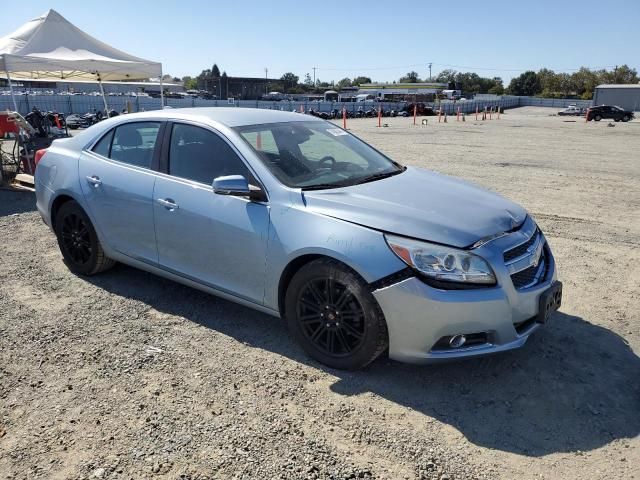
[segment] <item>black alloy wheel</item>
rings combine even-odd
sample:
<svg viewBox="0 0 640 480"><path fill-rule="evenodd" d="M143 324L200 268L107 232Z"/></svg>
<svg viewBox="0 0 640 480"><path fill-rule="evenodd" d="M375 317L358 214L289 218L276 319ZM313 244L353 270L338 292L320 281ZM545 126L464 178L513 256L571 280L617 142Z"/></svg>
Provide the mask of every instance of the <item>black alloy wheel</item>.
<svg viewBox="0 0 640 480"><path fill-rule="evenodd" d="M84 266L91 259L92 253L92 247L88 227L83 218L75 213L71 213L63 218L61 229L62 244L65 255L70 258L72 262L80 267Z"/></svg>
<svg viewBox="0 0 640 480"><path fill-rule="evenodd" d="M388 344L388 337L386 323L382 312L367 283L355 272L345 265L333 259L323 258L312 261L300 268L290 281L285 294L284 314L289 324L290 331L309 356L330 367L351 370L363 368L384 352Z"/></svg>
<svg viewBox="0 0 640 480"><path fill-rule="evenodd" d="M75 273L83 275L92 275L107 270L114 265L115 261L106 256L89 217L78 203L74 201L66 201L59 209L55 216L54 227L60 250L69 269Z"/></svg>
<svg viewBox="0 0 640 480"><path fill-rule="evenodd" d="M297 316L302 328L303 335L317 348L326 354L338 357L348 355L359 347L363 343L365 332L365 322L363 308L348 287L336 279L326 278L309 280L302 289L298 297L297 308Z"/></svg>

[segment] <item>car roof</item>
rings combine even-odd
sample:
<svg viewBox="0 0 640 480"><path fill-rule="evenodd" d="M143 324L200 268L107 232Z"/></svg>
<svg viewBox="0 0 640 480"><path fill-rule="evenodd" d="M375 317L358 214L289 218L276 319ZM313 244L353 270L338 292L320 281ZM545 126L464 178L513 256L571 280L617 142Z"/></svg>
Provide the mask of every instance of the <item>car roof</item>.
<svg viewBox="0 0 640 480"><path fill-rule="evenodd" d="M215 128L218 124L228 127L236 127L272 123L313 121L322 122L325 121L310 115L298 113L264 109L232 107L203 107L201 108L191 108L155 110L116 116L102 121L90 127L79 134L72 137L56 140L56 145L65 145L69 148L84 148L113 127L125 122L163 119L170 120L189 120L210 125Z"/></svg>
<svg viewBox="0 0 640 480"><path fill-rule="evenodd" d="M212 122L216 122L224 125L228 127L236 127L260 124L288 122L313 121L321 121L320 119L307 115L299 113L265 109L232 107L202 107L198 108L188 108L156 110L126 115L126 119L130 120L138 118L143 119L151 117L156 118L200 120L207 123Z"/></svg>

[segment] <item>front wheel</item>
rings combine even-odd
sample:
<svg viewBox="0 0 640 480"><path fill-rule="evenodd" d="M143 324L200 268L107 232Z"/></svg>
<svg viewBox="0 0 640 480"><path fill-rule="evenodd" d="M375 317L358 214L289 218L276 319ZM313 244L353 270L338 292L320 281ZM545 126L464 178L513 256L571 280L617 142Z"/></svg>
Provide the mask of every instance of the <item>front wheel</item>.
<svg viewBox="0 0 640 480"><path fill-rule="evenodd" d="M285 312L291 333L311 357L326 365L334 368L352 370L363 368L374 360L386 349L388 342L386 323L380 307L362 278L341 263L330 259L320 259L303 266L294 276L287 289L285 300Z"/></svg>
<svg viewBox="0 0 640 480"><path fill-rule="evenodd" d="M626 115L622 117L622 121L625 122L631 121L630 120L630 116L628 115Z"/></svg>
<svg viewBox="0 0 640 480"><path fill-rule="evenodd" d="M83 275L94 275L110 268L114 265L115 261L106 257L93 226L88 216L77 202L69 201L62 205L56 215L55 224L55 231L60 249L66 264L72 272Z"/></svg>

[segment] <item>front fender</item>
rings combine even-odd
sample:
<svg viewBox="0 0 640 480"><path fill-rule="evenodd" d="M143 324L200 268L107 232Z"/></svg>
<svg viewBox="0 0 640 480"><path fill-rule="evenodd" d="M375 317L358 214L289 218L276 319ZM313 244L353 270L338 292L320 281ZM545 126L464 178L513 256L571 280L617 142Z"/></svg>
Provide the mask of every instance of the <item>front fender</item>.
<svg viewBox="0 0 640 480"><path fill-rule="evenodd" d="M336 259L356 271L366 282L370 283L401 270L407 267L389 248L381 232L348 222L309 211L303 207L291 206L284 207L276 206L272 207L266 269L265 306L278 310L278 293L280 278L289 264L296 259L305 255L320 255Z"/></svg>

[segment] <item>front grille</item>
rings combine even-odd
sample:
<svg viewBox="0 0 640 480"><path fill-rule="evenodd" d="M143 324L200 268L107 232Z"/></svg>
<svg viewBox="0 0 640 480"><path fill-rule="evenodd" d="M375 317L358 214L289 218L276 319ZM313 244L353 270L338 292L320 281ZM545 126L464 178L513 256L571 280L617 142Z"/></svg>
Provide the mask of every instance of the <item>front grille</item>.
<svg viewBox="0 0 640 480"><path fill-rule="evenodd" d="M505 251L503 255L505 263L515 259L527 253L527 249L534 244L539 235L539 231L537 227L532 236L526 242L515 247L509 250Z"/></svg>
<svg viewBox="0 0 640 480"><path fill-rule="evenodd" d="M532 286L545 280L547 269L547 255L546 246L545 246L540 257L539 265L527 268L511 275L511 277L513 284L516 289L520 289Z"/></svg>

